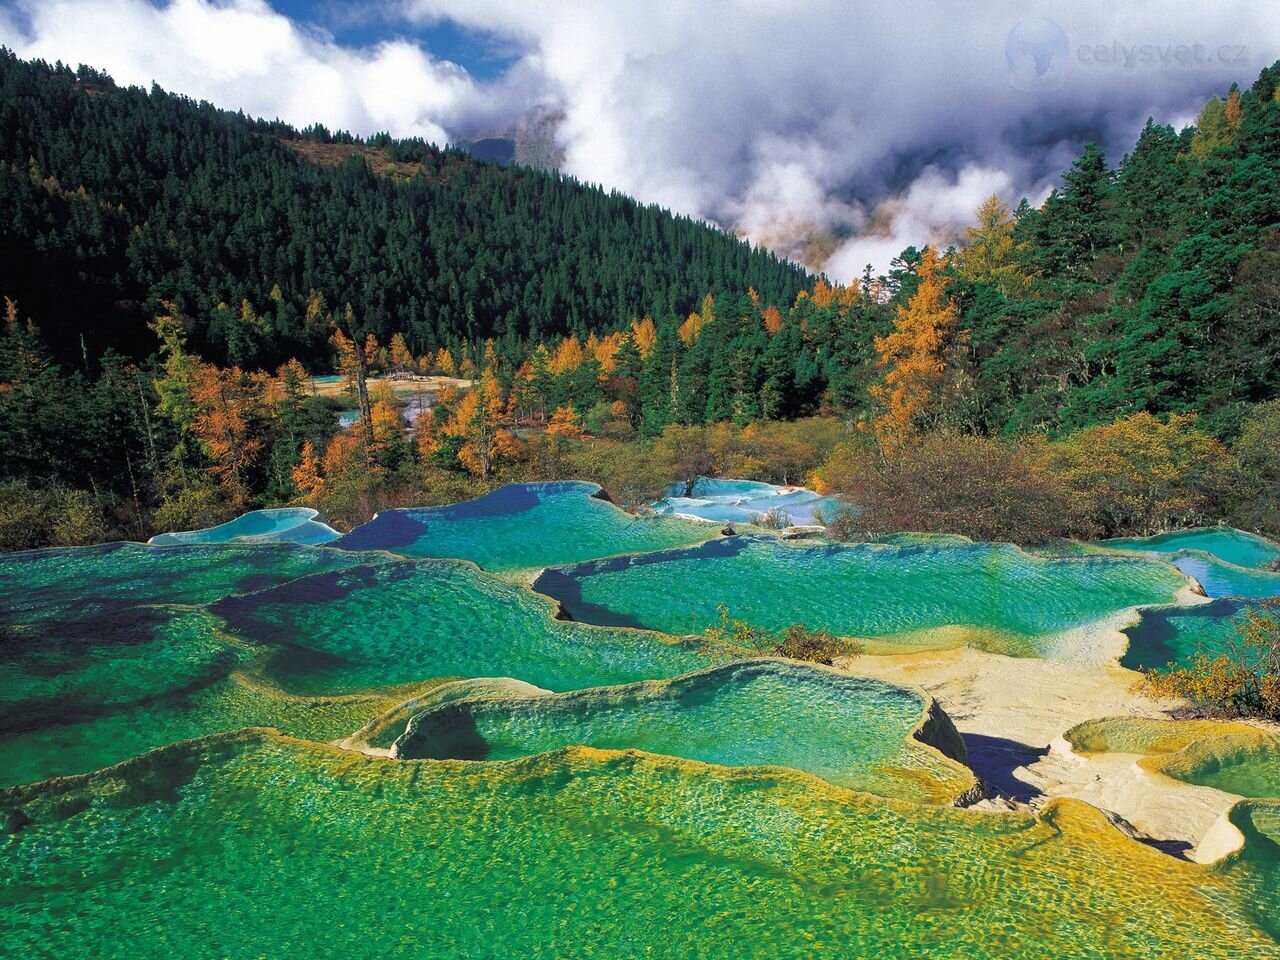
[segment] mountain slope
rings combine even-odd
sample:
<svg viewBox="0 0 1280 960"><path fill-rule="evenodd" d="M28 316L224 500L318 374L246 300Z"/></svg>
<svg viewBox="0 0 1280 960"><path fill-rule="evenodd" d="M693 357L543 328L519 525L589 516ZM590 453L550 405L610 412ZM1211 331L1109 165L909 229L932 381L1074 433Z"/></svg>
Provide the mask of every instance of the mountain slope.
<svg viewBox="0 0 1280 960"><path fill-rule="evenodd" d="M144 324L164 300L173 300L192 325L192 345L211 360L268 366L294 355L310 360L327 356L327 332L316 316L351 303L360 332L404 332L416 354L462 338L495 337L513 349L517 339L612 328L642 314L677 315L691 310L708 290L738 295L754 287L766 301L786 304L813 279L800 268L711 227L551 173L480 163L460 152L379 136L365 143L315 127L301 133L281 123L257 121L161 91L119 88L103 73L21 61L0 49L0 255L5 263L0 292L18 300L64 357L97 356L108 345L143 354L153 343Z"/></svg>

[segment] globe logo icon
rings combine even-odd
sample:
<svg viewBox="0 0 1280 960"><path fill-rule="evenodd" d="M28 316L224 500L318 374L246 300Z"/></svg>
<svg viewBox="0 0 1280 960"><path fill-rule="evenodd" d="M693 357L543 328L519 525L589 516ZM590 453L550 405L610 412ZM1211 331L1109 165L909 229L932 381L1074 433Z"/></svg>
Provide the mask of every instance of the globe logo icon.
<svg viewBox="0 0 1280 960"><path fill-rule="evenodd" d="M1005 42L1005 56L1010 72L1011 83L1018 89L1027 90L1056 89L1062 85L1068 57L1068 43L1065 31L1055 22L1045 18L1028 18L1017 23L1009 33Z"/></svg>

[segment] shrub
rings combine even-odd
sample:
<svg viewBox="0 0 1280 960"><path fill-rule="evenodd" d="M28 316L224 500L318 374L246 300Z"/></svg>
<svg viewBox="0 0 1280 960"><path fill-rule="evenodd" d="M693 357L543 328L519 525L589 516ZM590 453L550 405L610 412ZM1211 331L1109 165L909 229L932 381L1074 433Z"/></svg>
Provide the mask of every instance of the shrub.
<svg viewBox="0 0 1280 960"><path fill-rule="evenodd" d="M753 655L776 656L829 665L837 658L859 656L863 651L863 646L853 639L834 636L828 629L810 630L802 623L789 626L779 635L743 620L732 618L727 607L721 604L718 608L720 623L704 630L704 638L714 651L728 656Z"/></svg>
<svg viewBox="0 0 1280 960"><path fill-rule="evenodd" d="M1218 652L1198 652L1188 667L1179 668L1172 664L1164 671L1146 671L1140 682L1140 689L1159 699L1175 698L1188 700L1198 709L1217 715L1280 719L1280 597L1261 601L1260 607L1247 609L1237 618L1235 634Z"/></svg>
<svg viewBox="0 0 1280 960"><path fill-rule="evenodd" d="M781 508L776 506L762 514L755 515L752 520L755 525L774 530L783 530L793 525L790 516Z"/></svg>
<svg viewBox="0 0 1280 960"><path fill-rule="evenodd" d="M1196 414L1171 414L1165 421L1145 412L1079 431L1060 442L1045 446L1044 469L1067 485L1082 504L1090 521L1106 536L1155 533L1175 527L1216 522L1231 486L1230 455L1222 444L1198 428Z"/></svg>
<svg viewBox="0 0 1280 960"><path fill-rule="evenodd" d="M852 440L840 445L814 475L814 486L821 492L842 494L861 508L861 512L845 511L828 520L828 535L843 540L863 539L898 531L960 534L973 539L1037 543L1059 536L1086 536L1093 532L1072 490L1045 468L1037 441L1010 442L976 436L935 433L883 453L871 440Z"/></svg>

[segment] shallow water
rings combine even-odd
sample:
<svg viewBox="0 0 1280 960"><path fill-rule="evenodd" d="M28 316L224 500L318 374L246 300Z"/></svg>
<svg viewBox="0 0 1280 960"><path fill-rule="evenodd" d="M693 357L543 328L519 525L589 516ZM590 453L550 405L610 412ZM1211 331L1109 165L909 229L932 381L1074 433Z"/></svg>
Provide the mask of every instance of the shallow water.
<svg viewBox="0 0 1280 960"><path fill-rule="evenodd" d="M1256 731L1251 734L1242 734L1198 742L1164 767L1163 772L1180 779L1250 798L1265 798L1280 799L1280 736Z"/></svg>
<svg viewBox="0 0 1280 960"><path fill-rule="evenodd" d="M1129 840L1083 805L1052 805L1046 814L979 814L940 807L968 783L966 773L908 738L924 706L918 693L811 667L726 665L681 681L582 692L582 688L666 679L708 667L708 651L655 634L554 620L550 602L465 564L276 543L163 546L122 545L0 556L0 785L101 768L174 741L257 724L320 741L342 738L376 718L409 719L402 701L447 677L511 677L570 695L532 698L517 684L487 681L430 716L455 718L425 749L504 762L384 760L262 734L228 735L170 746L99 774L0 790L7 834L0 849L0 954L7 956L550 956L1205 957L1274 956L1280 857L1273 856L1280 817L1265 803L1244 808L1252 842L1238 861L1215 872L1175 861ZM1060 637L1140 603L1167 603L1185 582L1166 565L1128 556L1045 561L1003 545L906 542L891 546L799 546L756 537L706 540L717 528L665 518L639 521L590 496L589 484L518 487L447 509L393 512L344 539L349 546L459 555L508 571L659 548L661 553L596 562L551 573L572 612L686 632L716 620L716 605L775 629L795 621L917 646L970 642L1021 655L1074 656ZM1267 794L1273 761L1259 755L1235 771ZM581 741L642 756L567 746Z"/></svg>
<svg viewBox="0 0 1280 960"><path fill-rule="evenodd" d="M481 698L449 703L417 716L396 744L398 757L502 761L575 745L614 750L635 749L728 766L778 765L809 772L833 784L905 799L948 802L974 783L967 770L927 749L911 736L921 723L925 699L911 690L788 661L755 661L722 666L668 682L606 688L559 696Z"/></svg>
<svg viewBox="0 0 1280 960"><path fill-rule="evenodd" d="M838 514L853 509L848 505L800 487L787 487L754 481L700 477L696 482L691 495L685 496L686 486L681 483L672 483L663 498L652 505L658 514L691 516L718 523L755 523L772 510L781 510L789 519L791 524L801 526L829 522Z"/></svg>
<svg viewBox="0 0 1280 960"><path fill-rule="evenodd" d="M552 619L552 606L523 588L497 580L462 562L433 560L384 563L304 578L274 589L224 599L211 607L240 641L265 648L268 655L263 674L289 691L309 695L340 693L415 682L437 677L510 676L553 691L674 676L707 664L697 648L636 631L600 629Z"/></svg>
<svg viewBox="0 0 1280 960"><path fill-rule="evenodd" d="M812 628L824 627L840 635L885 639L889 648L900 642L923 647L956 645L955 636L935 632L946 626L972 627L963 640L1015 655L1070 655L1042 639L1095 622L1135 605L1170 602L1187 581L1165 565L1136 558L1106 556L1041 560L1008 545L972 544L902 546L865 544L833 546L788 544L765 538L740 537L712 541L699 547L569 567L545 573L534 586L559 600L576 620L647 627L670 633L695 633L718 621L717 605L726 604L731 616L777 631L800 621Z"/></svg>
<svg viewBox="0 0 1280 960"><path fill-rule="evenodd" d="M632 552L645 552L700 542L719 533L713 526L672 517L635 517L596 496L600 488L593 484L572 482L509 485L477 499L448 506L385 511L333 544L337 547L354 550L382 549L413 557L469 559L490 572L543 567Z"/></svg>
<svg viewBox="0 0 1280 960"><path fill-rule="evenodd" d="M341 534L318 519L318 511L308 508L278 508L247 512L233 520L218 526L196 530L158 534L147 542L152 545L242 542L287 542L307 544L323 544L338 539Z"/></svg>
<svg viewBox="0 0 1280 960"><path fill-rule="evenodd" d="M0 627L50 618L67 624L145 604L206 604L232 592L262 589L311 573L336 570L371 562L367 556L293 544L243 544L148 546L128 542L89 547L0 554Z"/></svg>
<svg viewBox="0 0 1280 960"><path fill-rule="evenodd" d="M1099 545L1105 548L1154 554L1176 565L1179 569L1198 580L1210 598L1259 598L1280 595L1280 573L1270 570L1270 565L1280 559L1280 545L1259 536L1231 528L1221 527L1183 531L1146 538L1102 540Z"/></svg>
<svg viewBox="0 0 1280 960"><path fill-rule="evenodd" d="M385 761L267 739L175 749L111 780L0 794L0 803L32 821L8 838L0 866L0 949L6 956L413 957L753 957L1018 958L1274 957L1277 945L1251 925L1241 893L1253 873L1213 871L1172 860L1126 838L1082 804L1060 805L1046 818L901 805L839 790L797 773L764 777L670 760L574 752L501 766Z"/></svg>
<svg viewBox="0 0 1280 960"><path fill-rule="evenodd" d="M1254 534L1227 527L1186 530L1144 538L1121 538L1101 541L1102 547L1156 553L1176 553L1182 550L1203 551L1228 564L1263 569L1280 558L1280 544Z"/></svg>
<svg viewBox="0 0 1280 960"><path fill-rule="evenodd" d="M129 608L98 616L84 626L42 624L33 632L14 626L0 651L0 785L30 782L48 777L88 772L180 740L256 725L272 726L294 735L326 740L342 736L386 710L394 701L372 696L333 701L295 700L235 679L234 674L252 661L252 652L229 641L219 631L220 622L205 612L184 608Z"/></svg>
<svg viewBox="0 0 1280 960"><path fill-rule="evenodd" d="M1236 623L1243 611L1254 605L1248 600L1218 599L1210 603L1191 606L1158 606L1143 610L1139 620L1124 631L1129 640L1128 650L1121 659L1121 664L1132 669L1160 669L1171 663L1187 666L1198 652L1214 656L1237 634Z"/></svg>

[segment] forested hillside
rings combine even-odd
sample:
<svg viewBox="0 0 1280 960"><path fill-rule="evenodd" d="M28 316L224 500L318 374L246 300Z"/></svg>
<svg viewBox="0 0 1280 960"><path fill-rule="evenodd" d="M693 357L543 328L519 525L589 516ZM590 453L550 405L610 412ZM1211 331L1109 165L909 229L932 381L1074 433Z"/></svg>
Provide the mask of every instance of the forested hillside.
<svg viewBox="0 0 1280 960"><path fill-rule="evenodd" d="M1196 124L1180 131L1153 121L1115 167L1090 144L1041 206L986 201L960 249L907 248L885 274L836 286L707 227L542 172L492 166L418 143L291 130L157 92L116 89L103 75L0 58L0 294L6 299L0 362L0 542L30 544L198 525L255 505L308 502L351 524L390 504L438 502L512 479L593 478L638 503L675 477L714 470L793 483L802 478L859 497L864 525L959 532L994 540L1109 535L1230 519L1239 526L1280 532L1280 64L1206 102ZM405 396L366 389L367 378L459 374L473 389L446 393L407 432L399 414ZM350 388L341 399L315 396L307 374L339 370ZM336 407L356 408L352 429L338 430Z"/></svg>
<svg viewBox="0 0 1280 960"><path fill-rule="evenodd" d="M283 124L254 120L158 90L121 89L97 71L23 62L0 49L0 248L5 294L19 301L63 357L97 356L109 345L143 356L155 347L145 325L167 300L190 321L192 346L212 361L271 368L291 357L329 364L328 330L321 316L350 303L359 335L402 332L415 352L492 336L503 343L611 328L640 315L685 313L712 289L744 294L751 286L773 301L788 303L810 279L805 271L716 229L550 173L480 163L463 153L381 136L364 143L314 127L301 133Z"/></svg>

